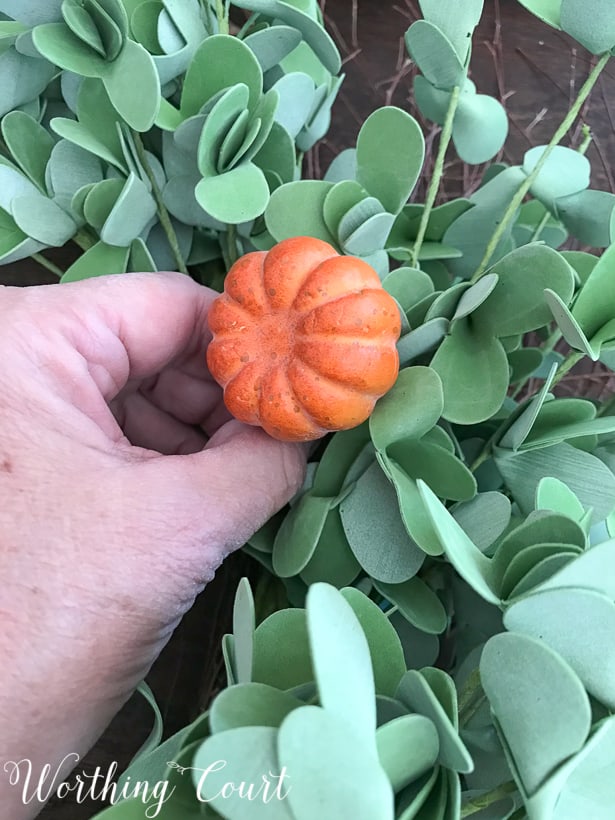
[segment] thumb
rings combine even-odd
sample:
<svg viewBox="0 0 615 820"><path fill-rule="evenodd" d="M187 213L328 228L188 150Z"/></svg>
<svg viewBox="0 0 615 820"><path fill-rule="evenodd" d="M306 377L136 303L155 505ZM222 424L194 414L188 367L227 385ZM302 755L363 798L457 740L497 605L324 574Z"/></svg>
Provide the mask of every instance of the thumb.
<svg viewBox="0 0 615 820"><path fill-rule="evenodd" d="M172 497L173 510L167 519L174 532L169 536L181 553L181 544L177 544L178 537L187 537L185 546L191 560L196 561L204 580L209 580L212 572L230 552L244 544L269 518L284 506L300 487L305 473L307 450L304 444L279 442L260 429L232 420L223 425L210 439L204 450L194 454L178 456L164 456L146 461L140 467L151 472L142 485L149 487L152 504L159 504L162 497L166 508Z"/></svg>

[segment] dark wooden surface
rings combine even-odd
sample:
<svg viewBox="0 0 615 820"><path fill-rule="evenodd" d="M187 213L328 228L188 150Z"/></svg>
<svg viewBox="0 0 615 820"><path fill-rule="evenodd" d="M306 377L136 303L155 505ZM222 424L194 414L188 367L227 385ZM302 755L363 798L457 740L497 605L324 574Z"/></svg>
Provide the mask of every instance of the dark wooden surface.
<svg viewBox="0 0 615 820"><path fill-rule="evenodd" d="M480 91L495 94L505 101L511 120L511 132L503 158L518 163L526 149L547 140L591 67L591 57L561 34L540 24L513 0L486 0L485 14L475 41L472 76ZM325 13L329 26L345 57L346 82L334 110L330 133L319 148L310 154L308 171L315 176L322 174L337 151L354 144L360 124L374 108L392 102L414 113L411 89L412 67L402 48L403 33L418 13L417 4L409 0L326 0ZM230 627L230 610L236 585L241 575L254 570L249 559L237 554L226 563L183 621L148 678L164 713L167 735L187 724L209 702L221 678L220 638ZM88 757L87 768L106 767L114 760L124 767L149 730L150 714L142 699L135 697L128 703ZM612 165L615 153L612 118L615 99L610 76L601 83L583 114L592 128L595 140L588 154L594 166L594 185L613 191ZM0 283L22 285L54 282L54 277L28 260L0 270ZM480 177L480 169L472 171L452 161L447 171L446 196L457 196L472 189ZM102 808L98 805L74 805L65 800L49 804L41 816L47 820L83 820ZM52 255L59 264L66 259L61 250ZM428 149L435 133L428 128Z"/></svg>

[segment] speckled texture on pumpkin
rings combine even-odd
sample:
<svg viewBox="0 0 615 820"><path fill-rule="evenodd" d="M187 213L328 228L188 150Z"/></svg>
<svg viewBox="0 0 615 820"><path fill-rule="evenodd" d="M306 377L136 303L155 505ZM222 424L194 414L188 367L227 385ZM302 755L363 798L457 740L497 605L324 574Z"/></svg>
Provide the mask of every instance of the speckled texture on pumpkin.
<svg viewBox="0 0 615 820"><path fill-rule="evenodd" d="M328 244L315 238L299 237L282 241L268 252L247 253L233 265L226 278L224 293L213 302L208 318L213 337L206 355L211 374L224 389L225 405L238 420L261 427L274 438L289 441L305 441L319 438L327 432L355 427L369 416L377 400L393 386L400 366L396 346L401 330L399 310L395 301L382 287L376 272L363 260L340 255Z"/></svg>

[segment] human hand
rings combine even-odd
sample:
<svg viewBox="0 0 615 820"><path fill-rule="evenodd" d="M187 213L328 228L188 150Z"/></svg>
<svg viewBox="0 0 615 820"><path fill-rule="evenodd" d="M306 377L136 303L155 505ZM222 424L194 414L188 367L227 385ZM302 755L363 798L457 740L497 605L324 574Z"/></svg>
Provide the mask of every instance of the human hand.
<svg viewBox="0 0 615 820"><path fill-rule="evenodd" d="M223 405L221 391L206 371L207 311L215 294L181 274L128 274L42 288L0 288L0 423L0 670L0 817L15 820L36 816L42 805L23 806L19 789L10 786L2 765L8 760L31 759L36 774L47 762L54 769L68 755L87 751L147 672L181 618L222 561L291 497L302 481L305 459L303 446L275 441L260 430L231 421Z"/></svg>

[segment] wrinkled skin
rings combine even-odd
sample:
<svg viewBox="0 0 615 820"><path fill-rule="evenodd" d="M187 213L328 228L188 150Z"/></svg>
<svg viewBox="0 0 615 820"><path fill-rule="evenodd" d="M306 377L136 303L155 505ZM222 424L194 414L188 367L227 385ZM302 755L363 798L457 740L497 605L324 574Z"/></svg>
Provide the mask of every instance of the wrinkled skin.
<svg viewBox="0 0 615 820"><path fill-rule="evenodd" d="M21 788L9 786L4 761L31 758L35 772L48 762L54 769L67 754L85 754L142 679L181 619L222 561L291 497L301 483L306 456L303 446L275 441L260 430L229 419L220 391L206 370L204 353L209 339L206 316L215 294L179 274L133 274L62 285L0 289L0 630L0 817L15 820L36 816L42 804L22 805Z"/></svg>

